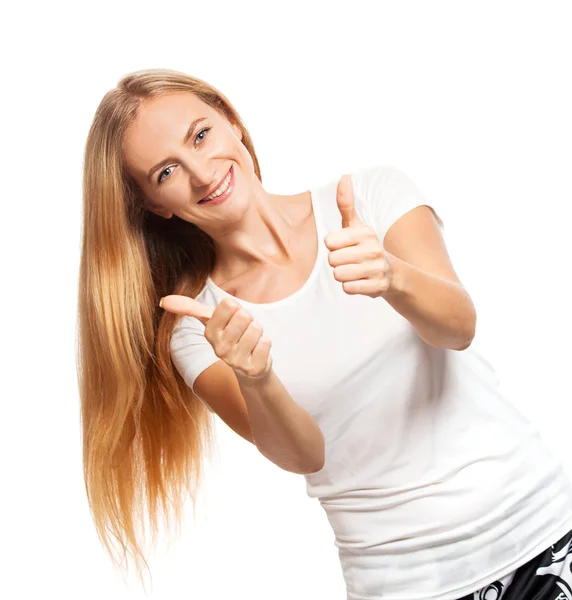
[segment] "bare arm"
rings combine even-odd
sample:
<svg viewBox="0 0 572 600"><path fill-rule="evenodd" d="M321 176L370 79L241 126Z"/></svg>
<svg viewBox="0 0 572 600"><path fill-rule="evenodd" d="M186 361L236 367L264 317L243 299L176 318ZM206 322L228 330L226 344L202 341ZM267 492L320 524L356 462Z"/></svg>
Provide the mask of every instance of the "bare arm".
<svg viewBox="0 0 572 600"><path fill-rule="evenodd" d="M427 206L419 206L399 218L390 228L385 236L384 247L392 272L390 288L384 295L385 300L398 312L411 322L419 336L427 343L435 347L462 351L469 347L475 335L477 317L474 303L458 277L451 263L442 234L431 208Z"/></svg>
<svg viewBox="0 0 572 600"><path fill-rule="evenodd" d="M325 442L322 432L310 414L294 401L274 371L272 368L266 375L258 380L236 373L239 385L247 406L251 430L258 450L267 458L282 468L291 472L302 474L316 472L322 468L325 460Z"/></svg>
<svg viewBox="0 0 572 600"><path fill-rule="evenodd" d="M295 402L273 370L270 353L271 341L262 334L262 326L234 300L225 297L214 309L188 297L177 295L169 295L161 299L160 306L175 313L193 316L205 323L204 335L221 361L214 364L196 379L195 386L200 398L211 406L218 406L219 415L241 435L250 439L246 430L250 429L255 445L264 456L285 470L301 474L316 472L322 469L325 461L325 443L322 432L309 413ZM221 374L222 379L213 378L214 373ZM247 418L249 427L244 423Z"/></svg>

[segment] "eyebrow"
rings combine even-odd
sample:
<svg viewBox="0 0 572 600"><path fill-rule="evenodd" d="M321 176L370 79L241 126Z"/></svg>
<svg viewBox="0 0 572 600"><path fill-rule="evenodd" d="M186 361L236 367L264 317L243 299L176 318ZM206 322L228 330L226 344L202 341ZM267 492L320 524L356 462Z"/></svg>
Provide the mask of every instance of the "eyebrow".
<svg viewBox="0 0 572 600"><path fill-rule="evenodd" d="M147 178L150 184L152 175L158 170L167 165L171 161L176 160L172 157L167 157L156 164L149 170ZM190 125L183 139L183 146L187 143L189 139L192 135L198 123L206 119L206 117L202 117L194 120Z"/></svg>

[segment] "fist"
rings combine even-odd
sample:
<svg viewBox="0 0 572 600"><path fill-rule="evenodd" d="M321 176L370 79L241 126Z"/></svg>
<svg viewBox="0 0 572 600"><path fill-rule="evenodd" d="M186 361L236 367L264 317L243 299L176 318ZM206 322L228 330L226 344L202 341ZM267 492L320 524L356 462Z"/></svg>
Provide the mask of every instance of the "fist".
<svg viewBox="0 0 572 600"><path fill-rule="evenodd" d="M232 298L224 298L214 309L191 298L180 295L168 295L161 299L160 306L166 310L178 314L192 316L200 320L205 326L204 336L211 345L217 357L225 361L235 372L238 376L250 379L259 379L265 377L271 370L273 361L270 352L272 343L270 339L264 336L262 326Z"/></svg>
<svg viewBox="0 0 572 600"><path fill-rule="evenodd" d="M337 184L337 204L341 216L342 228L336 231L329 232L323 241L329 250L328 262L333 268L334 278L341 283L345 293L365 295L374 298L390 293L393 288L393 266L375 230L370 226L362 222L355 209L355 202L352 183L350 175L344 175Z"/></svg>

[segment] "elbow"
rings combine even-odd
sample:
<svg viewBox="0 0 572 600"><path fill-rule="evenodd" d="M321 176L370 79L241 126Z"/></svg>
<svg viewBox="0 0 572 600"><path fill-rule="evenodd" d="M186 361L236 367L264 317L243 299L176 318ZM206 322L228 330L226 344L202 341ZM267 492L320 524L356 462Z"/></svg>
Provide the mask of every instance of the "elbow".
<svg viewBox="0 0 572 600"><path fill-rule="evenodd" d="M474 326L473 326L471 330L463 337L463 342L461 346L455 348L453 349L457 351L461 351L465 350L470 347L471 343L472 343L475 336L475 332L476 330Z"/></svg>
<svg viewBox="0 0 572 600"><path fill-rule="evenodd" d="M454 348L454 350L461 351L465 350L469 348L475 336L476 330L476 311L474 305L471 300L470 304L471 308L469 315L466 319L466 324L463 329L465 333L462 338L463 342L459 347Z"/></svg>
<svg viewBox="0 0 572 600"><path fill-rule="evenodd" d="M322 470L325 464L325 441L320 430L319 438L317 442L318 450L313 455L311 459L306 459L302 464L302 466L295 471L297 473L307 475L316 473Z"/></svg>
<svg viewBox="0 0 572 600"><path fill-rule="evenodd" d="M322 469L325 463L324 452L319 459L312 458L311 460L306 457L303 461L299 460L295 462L291 461L287 462L280 458L279 460L276 456L268 454L258 447L259 452L269 460L285 471L297 474L307 475L308 474L316 473Z"/></svg>
<svg viewBox="0 0 572 600"><path fill-rule="evenodd" d="M321 439L320 447L319 458L313 460L306 463L305 468L300 471L301 474L313 474L318 472L322 470L325 464L325 442L322 435L320 435Z"/></svg>
<svg viewBox="0 0 572 600"><path fill-rule="evenodd" d="M298 469L295 472L298 474L302 474L307 475L316 473L322 470L324 466L325 462L321 461L317 463L314 463L310 466L306 465L304 468Z"/></svg>
<svg viewBox="0 0 572 600"><path fill-rule="evenodd" d="M311 423L310 431L306 437L303 454L298 463L299 468L295 472L299 474L307 475L316 473L322 470L325 463L326 448L325 439L321 430L317 424L312 418Z"/></svg>
<svg viewBox="0 0 572 600"><path fill-rule="evenodd" d="M317 473L323 469L325 462L323 462L319 463L319 466L315 466L315 467L305 472L305 474L312 474Z"/></svg>
<svg viewBox="0 0 572 600"><path fill-rule="evenodd" d="M306 475L310 475L313 473L317 473L323 469L325 464L326 464L325 451L320 458L320 460L314 462L310 468L305 470L304 473Z"/></svg>
<svg viewBox="0 0 572 600"><path fill-rule="evenodd" d="M296 474L307 475L319 472L324 466L324 461L318 463L314 462L309 464L304 462L304 465L298 465L295 467L288 465L281 465L274 461L272 461L284 470Z"/></svg>
<svg viewBox="0 0 572 600"><path fill-rule="evenodd" d="M468 349L472 342L472 339L470 339L470 340L462 345L462 346L454 348L454 350L459 351L463 351L467 349Z"/></svg>

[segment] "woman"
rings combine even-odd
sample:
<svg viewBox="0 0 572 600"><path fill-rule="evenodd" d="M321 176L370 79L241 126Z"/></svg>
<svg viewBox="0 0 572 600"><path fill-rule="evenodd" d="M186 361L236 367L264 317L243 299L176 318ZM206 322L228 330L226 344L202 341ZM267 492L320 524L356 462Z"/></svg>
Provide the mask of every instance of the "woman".
<svg viewBox="0 0 572 600"><path fill-rule="evenodd" d="M155 539L159 503L170 520L169 503L178 522L183 492L195 497L204 454L212 440L210 409L279 467L306 476L308 496L318 498L332 526L350 600L454 600L460 598L548 599L571 598L572 488L561 467L539 439L535 428L500 395L495 371L472 344L476 322L475 307L451 265L442 236L444 224L413 183L399 169L379 164L295 195L270 194L262 186L259 164L248 131L227 98L207 83L175 71L156 69L127 74L98 106L86 145L84 180L84 219L79 302L79 359L86 490L99 535L110 553L112 537L140 564L145 562L136 533L146 507Z"/></svg>

